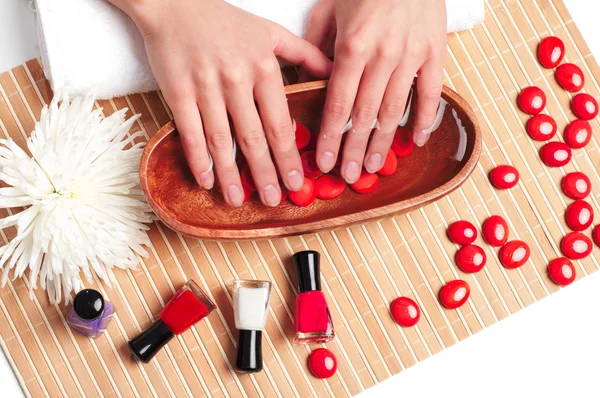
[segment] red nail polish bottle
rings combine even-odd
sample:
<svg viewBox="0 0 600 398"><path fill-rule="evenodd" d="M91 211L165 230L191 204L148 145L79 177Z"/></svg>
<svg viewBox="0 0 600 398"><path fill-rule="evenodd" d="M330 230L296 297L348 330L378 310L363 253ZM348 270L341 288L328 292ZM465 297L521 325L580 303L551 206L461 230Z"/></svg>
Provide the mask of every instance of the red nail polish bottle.
<svg viewBox="0 0 600 398"><path fill-rule="evenodd" d="M144 363L148 363L160 349L170 341L174 336L182 333L187 330L196 323L211 313L216 307L203 291L193 280L189 280L173 297L162 310L160 314L160 319L134 339L129 342L129 347L136 358Z"/></svg>
<svg viewBox="0 0 600 398"><path fill-rule="evenodd" d="M335 337L333 326L325 297L321 290L320 277L320 254L315 251L303 251L293 255L293 260L298 272L298 294L296 298L295 327L295 332L294 341L297 344L312 343L322 343L327 342Z"/></svg>

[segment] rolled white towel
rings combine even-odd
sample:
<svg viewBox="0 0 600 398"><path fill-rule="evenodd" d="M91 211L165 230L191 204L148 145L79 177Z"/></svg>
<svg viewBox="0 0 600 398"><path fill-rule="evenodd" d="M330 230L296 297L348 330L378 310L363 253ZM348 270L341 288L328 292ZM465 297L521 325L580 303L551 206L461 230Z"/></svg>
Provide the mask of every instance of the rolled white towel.
<svg viewBox="0 0 600 398"><path fill-rule="evenodd" d="M92 89L98 98L109 98L134 93L151 91L158 88L149 65L141 35L129 17L105 0L35 0L38 20L38 32L44 72L54 90L63 89L72 95L84 95ZM310 13L317 0L226 0L231 4L278 23L300 36L304 34ZM484 16L484 0L447 0L448 32L454 32L471 28L483 22Z"/></svg>

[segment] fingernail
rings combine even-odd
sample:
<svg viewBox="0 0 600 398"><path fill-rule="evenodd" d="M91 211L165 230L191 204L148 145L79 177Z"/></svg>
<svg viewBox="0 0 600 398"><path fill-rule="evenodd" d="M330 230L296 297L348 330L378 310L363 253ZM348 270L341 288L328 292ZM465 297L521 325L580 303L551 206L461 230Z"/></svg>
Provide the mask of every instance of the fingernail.
<svg viewBox="0 0 600 398"><path fill-rule="evenodd" d="M238 207L242 205L244 197L242 192L238 186L231 184L227 189L227 194L229 201L232 206Z"/></svg>
<svg viewBox="0 0 600 398"><path fill-rule="evenodd" d="M289 186L291 190L298 191L303 187L304 183L304 179L303 179L301 174L296 170L291 170L293 171L288 172L288 186Z"/></svg>
<svg viewBox="0 0 600 398"><path fill-rule="evenodd" d="M360 168L357 162L352 161L348 163L344 171L345 180L349 183L351 184L355 182L359 179L360 175Z"/></svg>
<svg viewBox="0 0 600 398"><path fill-rule="evenodd" d="M200 175L199 182L200 184L203 188L208 190L213 188L214 184L214 175L212 171L206 171Z"/></svg>
<svg viewBox="0 0 600 398"><path fill-rule="evenodd" d="M422 130L422 131L415 133L413 139L414 139L414 143L419 147L420 147L424 146L429 139L431 134L426 131L428 130Z"/></svg>
<svg viewBox="0 0 600 398"><path fill-rule="evenodd" d="M320 159L319 166L321 170L325 173L327 173L332 170L335 165L335 158L333 153L331 152L325 152L321 155Z"/></svg>
<svg viewBox="0 0 600 398"><path fill-rule="evenodd" d="M267 205L273 207L274 207L278 206L281 201L281 193L278 192L277 188L273 185L267 185L263 190L264 199Z"/></svg>
<svg viewBox="0 0 600 398"><path fill-rule="evenodd" d="M366 169L371 173L373 173L378 172L382 165L382 155L378 153L376 153L371 155L368 159L366 165Z"/></svg>

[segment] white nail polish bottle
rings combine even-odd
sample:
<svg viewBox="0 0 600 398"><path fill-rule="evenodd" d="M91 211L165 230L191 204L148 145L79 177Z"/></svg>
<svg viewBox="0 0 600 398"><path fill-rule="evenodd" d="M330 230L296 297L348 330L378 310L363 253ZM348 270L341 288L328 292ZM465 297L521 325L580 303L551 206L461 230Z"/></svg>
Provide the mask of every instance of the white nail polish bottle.
<svg viewBox="0 0 600 398"><path fill-rule="evenodd" d="M261 347L262 333L266 323L270 298L271 283L267 281L245 280L236 280L233 285L234 316L236 328L239 330L238 347L236 365L236 371L244 373L254 373L262 370L262 351Z"/></svg>

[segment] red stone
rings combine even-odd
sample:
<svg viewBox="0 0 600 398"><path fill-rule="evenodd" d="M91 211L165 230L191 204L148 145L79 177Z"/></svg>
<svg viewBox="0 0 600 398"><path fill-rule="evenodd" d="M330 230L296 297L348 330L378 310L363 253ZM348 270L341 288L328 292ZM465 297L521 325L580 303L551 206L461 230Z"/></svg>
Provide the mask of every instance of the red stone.
<svg viewBox="0 0 600 398"><path fill-rule="evenodd" d="M454 309L458 308L464 304L468 300L470 293L470 288L467 282L463 280L453 280L444 285L441 289L439 293L439 300L443 306L449 309Z"/></svg>
<svg viewBox="0 0 600 398"><path fill-rule="evenodd" d="M339 196L343 193L345 189L347 184L343 178L337 175L333 174L328 174L320 177L315 181L315 185L316 195L319 199L330 200L335 198Z"/></svg>
<svg viewBox="0 0 600 398"><path fill-rule="evenodd" d="M565 216L567 224L572 230L577 231L582 231L586 229L590 226L593 221L594 215L593 209L589 203L583 200L577 200L569 205L566 211Z"/></svg>
<svg viewBox="0 0 600 398"><path fill-rule="evenodd" d="M594 241L597 246L600 246L600 225L597 225L593 228L592 233L592 237Z"/></svg>
<svg viewBox="0 0 600 398"><path fill-rule="evenodd" d="M247 190L251 192L257 191L257 189L250 170L249 166L245 165L247 166L244 166L240 175L242 187Z"/></svg>
<svg viewBox="0 0 600 398"><path fill-rule="evenodd" d="M557 125L554 119L549 115L540 113L531 117L527 123L526 129L530 137L535 140L540 141L546 141L554 137L557 131Z"/></svg>
<svg viewBox="0 0 600 398"><path fill-rule="evenodd" d="M546 104L546 97L544 92L539 88L534 86L530 86L523 89L519 95L518 100L518 104L522 111L529 114L534 115L540 113L544 108Z"/></svg>
<svg viewBox="0 0 600 398"><path fill-rule="evenodd" d="M519 180L519 174L517 170L513 166L507 165L501 165L496 167L490 172L489 176L490 180L495 187L499 189L508 189L516 186Z"/></svg>
<svg viewBox="0 0 600 398"><path fill-rule="evenodd" d="M393 174L397 170L397 166L398 162L396 155L392 149L390 149L387 154L383 167L377 172L381 175L384 176L388 176Z"/></svg>
<svg viewBox="0 0 600 398"><path fill-rule="evenodd" d="M289 191L288 194L290 201L298 206L303 207L308 206L314 202L316 198L316 193L314 184L312 180L308 178L305 178L303 188L299 191Z"/></svg>
<svg viewBox="0 0 600 398"><path fill-rule="evenodd" d="M309 144L311 140L312 136L308 128L304 125L300 123L295 123L295 139L298 150L302 150L306 148Z"/></svg>
<svg viewBox="0 0 600 398"><path fill-rule="evenodd" d="M582 148L586 146L590 141L592 137L592 130L591 126L587 120L578 119L573 121L565 128L564 137L565 141L571 148L576 149Z"/></svg>
<svg viewBox="0 0 600 398"><path fill-rule="evenodd" d="M379 176L373 173L369 173L363 170L358 180L354 183L350 185L353 190L359 193L364 194L370 193L374 191L377 187L379 182Z"/></svg>
<svg viewBox="0 0 600 398"><path fill-rule="evenodd" d="M591 181L584 173L580 172L571 172L564 177L562 181L562 189L565 194L569 197L573 199L584 199L590 194L591 190Z"/></svg>
<svg viewBox="0 0 600 398"><path fill-rule="evenodd" d="M530 256L530 248L524 241L515 240L507 243L500 249L499 254L499 258L501 263L505 268L510 269L514 269L520 267L526 263Z"/></svg>
<svg viewBox="0 0 600 398"><path fill-rule="evenodd" d="M313 180L317 177L322 174L322 173L317 164L316 159L316 151L310 150L302 153L301 158L304 174L305 177Z"/></svg>
<svg viewBox="0 0 600 398"><path fill-rule="evenodd" d="M457 265L463 272L468 273L475 273L480 271L484 267L486 263L487 257L483 249L479 246L470 244L462 247L458 250L455 256L455 260Z"/></svg>
<svg viewBox="0 0 600 398"><path fill-rule="evenodd" d="M585 83L584 75L581 69L577 65L570 63L566 63L561 65L556 69L555 74L556 79L559 84L566 90L570 92L576 92L582 89Z"/></svg>
<svg viewBox="0 0 600 398"><path fill-rule="evenodd" d="M332 377L336 373L337 367L337 360L334 354L329 350L325 348L317 348L311 352L308 358L308 365L309 369L314 376L320 379L326 379Z"/></svg>
<svg viewBox="0 0 600 398"><path fill-rule="evenodd" d="M250 201L251 195L252 197L253 192L243 187L244 196L243 203L246 203L249 199Z"/></svg>
<svg viewBox="0 0 600 398"><path fill-rule="evenodd" d="M571 103L571 107L574 113L578 118L586 120L590 120L594 118L598 115L598 104L594 97L586 93L582 93L577 95L572 99Z"/></svg>
<svg viewBox="0 0 600 398"><path fill-rule="evenodd" d="M489 245L498 247L503 245L507 242L509 233L509 228L507 223L503 217L497 215L493 215L484 221L482 228L482 234L484 239Z"/></svg>
<svg viewBox="0 0 600 398"><path fill-rule="evenodd" d="M576 272L575 268L570 260L564 257L560 257L555 259L550 262L547 269L550 279L555 283L560 286L566 286L570 284L575 280L576 276Z"/></svg>
<svg viewBox="0 0 600 398"><path fill-rule="evenodd" d="M404 327L411 327L417 324L420 318L420 314L421 312L419 307L414 300L407 297L397 297L391 304L390 308L392 316L396 323Z"/></svg>
<svg viewBox="0 0 600 398"><path fill-rule="evenodd" d="M568 258L574 260L578 260L582 259L586 257L591 253L592 249L592 243L590 239L585 235L579 232L571 232L564 237L561 241L561 250L564 255Z"/></svg>
<svg viewBox="0 0 600 398"><path fill-rule="evenodd" d="M411 130L405 127L398 127L395 134L391 147L396 156L401 158L407 156L411 154L414 148L413 134Z"/></svg>
<svg viewBox="0 0 600 398"><path fill-rule="evenodd" d="M553 68L560 64L565 54L565 48L564 44L560 38L553 36L548 36L541 41L538 47L538 59L541 65L549 69Z"/></svg>
<svg viewBox="0 0 600 398"><path fill-rule="evenodd" d="M552 167L560 167L564 166L570 162L572 154L571 148L567 144L560 142L553 141L548 143L541 147L540 151L540 155L541 159L547 166Z"/></svg>
<svg viewBox="0 0 600 398"><path fill-rule="evenodd" d="M447 232L449 237L451 241L460 245L465 245L473 243L477 237L477 231L474 225L467 221L463 220L459 220L449 225Z"/></svg>

